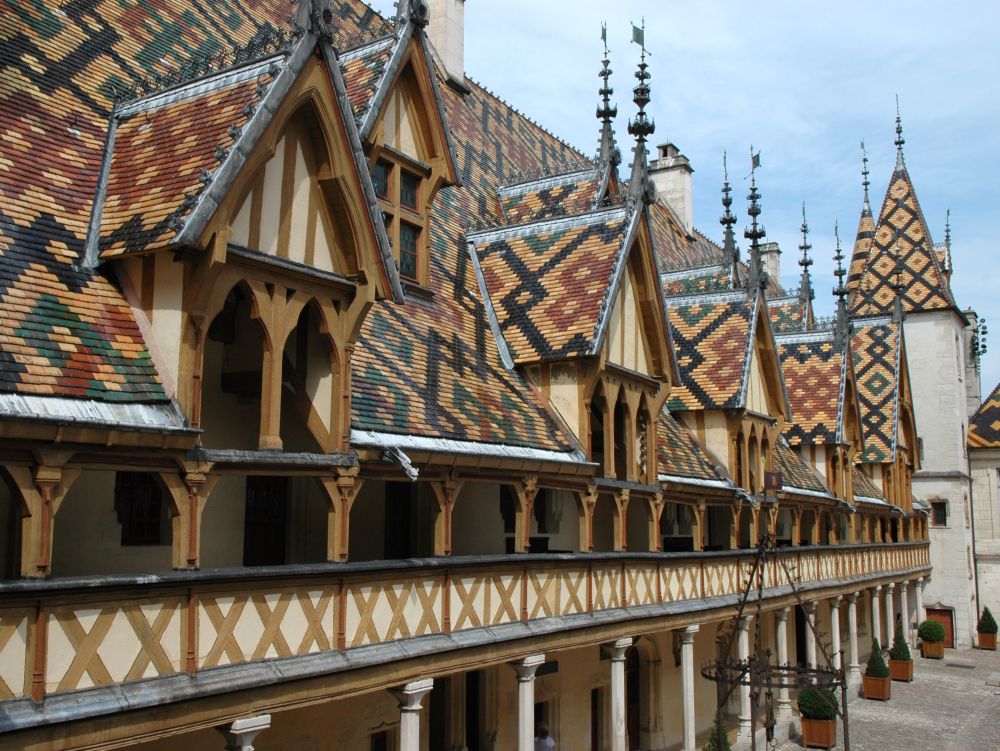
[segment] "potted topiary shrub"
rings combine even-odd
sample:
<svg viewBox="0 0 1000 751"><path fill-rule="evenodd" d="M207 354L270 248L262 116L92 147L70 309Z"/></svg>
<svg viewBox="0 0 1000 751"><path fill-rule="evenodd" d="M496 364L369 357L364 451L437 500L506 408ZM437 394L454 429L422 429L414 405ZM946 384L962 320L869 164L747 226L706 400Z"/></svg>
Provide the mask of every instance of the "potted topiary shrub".
<svg viewBox="0 0 1000 751"><path fill-rule="evenodd" d="M877 640L873 640L871 652L863 680L863 692L864 698L868 699L885 701L890 699L891 683L889 669L882 656L880 645Z"/></svg>
<svg viewBox="0 0 1000 751"><path fill-rule="evenodd" d="M925 620L918 626L918 633L923 645L922 650L924 658L942 659L944 655L944 648L945 630L942 624L933 620Z"/></svg>
<svg viewBox="0 0 1000 751"><path fill-rule="evenodd" d="M836 720L838 704L835 694L829 688L808 686L799 691L797 702L801 718L802 742L806 748L832 749L836 744Z"/></svg>
<svg viewBox="0 0 1000 751"><path fill-rule="evenodd" d="M984 649L995 650L998 630L998 625L988 607L984 607L978 622L978 645L980 649Z"/></svg>
<svg viewBox="0 0 1000 751"><path fill-rule="evenodd" d="M897 622L893 643L889 653L889 669L892 680L908 682L913 681L913 663L909 648L903 634L903 627L901 622Z"/></svg>
<svg viewBox="0 0 1000 751"><path fill-rule="evenodd" d="M731 751L731 747L728 738L728 734L724 725L720 726L718 716L716 716L710 735L702 751Z"/></svg>

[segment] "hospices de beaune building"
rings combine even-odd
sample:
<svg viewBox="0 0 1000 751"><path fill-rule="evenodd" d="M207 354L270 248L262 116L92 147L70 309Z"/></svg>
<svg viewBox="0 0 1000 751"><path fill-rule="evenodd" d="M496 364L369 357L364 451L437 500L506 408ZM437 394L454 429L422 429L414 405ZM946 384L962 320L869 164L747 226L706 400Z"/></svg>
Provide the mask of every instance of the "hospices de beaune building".
<svg viewBox="0 0 1000 751"><path fill-rule="evenodd" d="M349 749L354 751L532 749L535 724L544 720L562 749L695 749L716 716L716 686L699 674L727 643L746 658L751 634L779 660L815 665L832 653L855 685L874 638L885 645L899 617L912 641L925 614L949 620L956 645L971 643L976 609L965 432L978 400L979 321L952 298L950 239L934 245L909 176L897 119L897 161L879 214L869 207L867 160L858 193L862 211L854 246L821 249L837 265L836 316L815 318L808 225L803 215L799 289L780 287L780 248L764 240L757 174L746 204L723 182L721 228L703 233L692 225L691 163L669 142L650 149L652 72L646 59L618 81L633 92L627 136L621 136L606 53L597 94L596 157L570 147L463 74L464 0L401 0L392 19L356 0L50 1L9 5L0 19L0 466L0 749ZM761 530L772 534L789 569L769 569L760 610L733 619ZM748 692L734 691L722 712L738 742L753 733ZM779 692L778 731L793 723L793 692Z"/></svg>

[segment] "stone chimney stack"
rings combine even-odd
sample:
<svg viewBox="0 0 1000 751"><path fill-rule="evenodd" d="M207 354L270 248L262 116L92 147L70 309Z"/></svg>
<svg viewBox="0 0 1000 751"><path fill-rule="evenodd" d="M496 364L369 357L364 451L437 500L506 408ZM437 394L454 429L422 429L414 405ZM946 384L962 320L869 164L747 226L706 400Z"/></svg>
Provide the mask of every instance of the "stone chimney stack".
<svg viewBox="0 0 1000 751"><path fill-rule="evenodd" d="M657 158L649 164L649 174L657 190L657 196L667 204L679 216L686 232L691 233L693 224L692 213L693 208L692 195L692 177L693 170L687 157L682 154L674 144L669 142L658 145L657 150Z"/></svg>
<svg viewBox="0 0 1000 751"><path fill-rule="evenodd" d="M465 0L428 0L429 21L427 29L427 36L438 63L442 68L448 80L463 90L467 88L465 83L464 68L464 12Z"/></svg>
<svg viewBox="0 0 1000 751"><path fill-rule="evenodd" d="M780 259L781 251L777 242L769 242L761 244L761 256L764 270L773 282L780 284Z"/></svg>

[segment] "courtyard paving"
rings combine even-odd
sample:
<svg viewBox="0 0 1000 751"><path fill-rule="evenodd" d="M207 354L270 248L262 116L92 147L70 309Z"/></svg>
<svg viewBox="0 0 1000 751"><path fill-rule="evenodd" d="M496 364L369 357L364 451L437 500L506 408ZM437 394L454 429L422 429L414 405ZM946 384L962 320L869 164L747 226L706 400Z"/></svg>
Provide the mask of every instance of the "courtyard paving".
<svg viewBox="0 0 1000 751"><path fill-rule="evenodd" d="M888 702L868 701L858 697L849 703L851 751L1000 751L1000 686L987 684L1000 682L1000 652L948 649L943 660L922 659L917 652L914 661L914 682L908 683L892 682L892 699ZM786 742L778 747L779 751L795 751L803 747L794 742ZM838 722L838 749L843 749L843 734Z"/></svg>

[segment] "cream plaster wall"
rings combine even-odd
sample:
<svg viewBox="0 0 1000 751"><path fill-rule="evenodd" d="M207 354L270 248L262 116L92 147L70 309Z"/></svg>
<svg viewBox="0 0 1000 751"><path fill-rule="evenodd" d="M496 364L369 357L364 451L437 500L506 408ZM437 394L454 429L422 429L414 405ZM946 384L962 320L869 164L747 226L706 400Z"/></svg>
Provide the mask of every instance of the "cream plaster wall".
<svg viewBox="0 0 1000 751"><path fill-rule="evenodd" d="M503 554L505 550L504 522L500 509L500 485L494 484L469 483L464 486L454 507L452 519L452 555L475 555Z"/></svg>
<svg viewBox="0 0 1000 751"><path fill-rule="evenodd" d="M979 587L980 605L989 607L996 617L1000 617L1000 450L972 449L970 453L976 548L975 553Z"/></svg>

